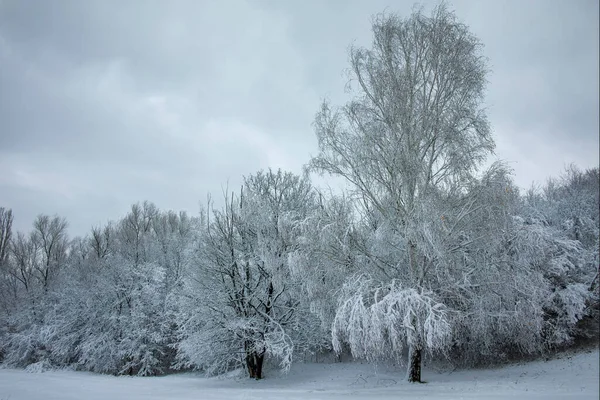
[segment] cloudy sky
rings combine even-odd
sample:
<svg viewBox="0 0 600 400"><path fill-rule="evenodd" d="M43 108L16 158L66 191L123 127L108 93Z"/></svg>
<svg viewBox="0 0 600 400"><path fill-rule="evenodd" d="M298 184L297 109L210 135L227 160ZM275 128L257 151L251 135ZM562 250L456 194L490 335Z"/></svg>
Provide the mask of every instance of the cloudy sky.
<svg viewBox="0 0 600 400"><path fill-rule="evenodd" d="M0 0L0 206L14 209L16 230L27 230L38 213L65 215L69 221L71 235L87 233L90 227L123 216L132 203L148 199L161 208L197 212L208 191L218 196L224 186L238 187L243 176L269 166L298 172L317 150L311 123L320 101L326 96L336 103L343 102L348 44L370 44L370 16L385 9L408 16L413 1L357 0L254 0L168 0ZM511 162L518 186L529 187L532 181L543 182L550 176L559 174L570 161L584 167L598 166L599 142L598 103L598 0L550 0L454 1L449 5L483 42L492 67L487 102L497 144L497 157ZM432 3L423 2L429 11Z"/></svg>

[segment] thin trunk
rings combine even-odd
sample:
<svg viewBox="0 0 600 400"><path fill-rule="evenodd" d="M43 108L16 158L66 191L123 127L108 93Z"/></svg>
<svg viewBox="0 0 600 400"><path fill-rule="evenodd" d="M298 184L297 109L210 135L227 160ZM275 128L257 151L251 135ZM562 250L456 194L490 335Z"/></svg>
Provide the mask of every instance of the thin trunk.
<svg viewBox="0 0 600 400"><path fill-rule="evenodd" d="M422 351L421 341L418 335L415 343L411 344L409 350L409 359L407 377L409 382L421 383L421 373ZM411 241L409 244L409 259L411 270L412 280L420 294L422 291L423 267L419 268L417 257L417 249L415 244ZM417 329L417 321L414 316L412 320L412 325Z"/></svg>
<svg viewBox="0 0 600 400"><path fill-rule="evenodd" d="M419 280L419 275L417 268L418 268L417 263L416 246L411 240L409 243L409 258L410 270L412 281L416 285Z"/></svg>
<svg viewBox="0 0 600 400"><path fill-rule="evenodd" d="M422 351L419 345L411 345L409 352L409 357L408 382L421 383L421 373Z"/></svg>

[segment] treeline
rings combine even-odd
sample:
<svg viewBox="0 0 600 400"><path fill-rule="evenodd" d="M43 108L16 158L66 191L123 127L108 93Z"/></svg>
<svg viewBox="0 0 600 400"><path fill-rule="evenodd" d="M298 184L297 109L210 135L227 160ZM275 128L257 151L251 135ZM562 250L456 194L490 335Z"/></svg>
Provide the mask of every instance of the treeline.
<svg viewBox="0 0 600 400"><path fill-rule="evenodd" d="M260 172L249 177L238 195L230 194L221 210L210 206L199 216L158 210L152 203L134 204L126 217L71 240L67 235L67 223L63 218L39 215L28 234L11 232L12 212L0 207L0 354L5 365L22 367L39 362L106 373L152 375L182 368L198 368L214 374L242 366L259 378L265 355L288 367L297 353L325 351L340 343L348 343L355 355L369 358L390 356L403 345L391 346L388 342L406 342L411 332L406 317L423 318L424 332L433 342L431 357L445 356L465 365L497 361L513 353L535 353L570 344L576 338L598 336L598 168L582 172L572 167L561 179L521 195L506 176L486 177L472 190L485 193L487 204L470 226L464 226L448 250L438 249L440 259L432 267L424 291L407 290L409 268L401 262L406 244L384 221L362 217L349 197L323 197L311 186L307 177L280 172ZM454 222L439 211L434 217L440 227ZM385 284L372 294L373 280Z"/></svg>
<svg viewBox="0 0 600 400"><path fill-rule="evenodd" d="M571 344L577 339L598 336L599 310L599 168L583 171L570 167L562 177L537 190L519 193L506 166L498 162L483 170L480 165L493 153L494 143L483 105L487 68L480 41L442 3L427 17L418 9L406 20L389 13L373 18L373 48L350 48L349 101L338 108L324 101L313 123L320 148L302 176L271 170L248 176L240 190L226 194L221 209L209 202L201 215L160 211L151 203L135 204L123 219L92 230L88 236L69 240L66 221L60 217L38 216L29 234L11 232L12 212L3 208L0 214L0 356L6 365L24 366L38 362L106 373L149 375L191 367L215 374L243 366L251 377L261 379L265 357L288 369L297 354L333 350L369 360L408 357L408 381L420 382L423 357L444 357L464 366L492 362L521 354L536 354ZM350 187L346 195L326 196L313 189L307 172L327 173L344 178Z"/></svg>

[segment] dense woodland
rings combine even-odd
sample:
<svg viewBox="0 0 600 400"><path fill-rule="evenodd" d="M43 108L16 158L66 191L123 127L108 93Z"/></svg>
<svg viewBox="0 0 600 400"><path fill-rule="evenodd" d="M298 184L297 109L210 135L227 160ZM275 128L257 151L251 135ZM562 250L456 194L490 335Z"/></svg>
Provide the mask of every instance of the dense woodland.
<svg viewBox="0 0 600 400"><path fill-rule="evenodd" d="M198 215L160 210L150 202L136 203L122 219L92 229L85 237L68 238L68 221L58 216L39 215L29 233L12 231L12 210L0 207L0 359L4 365L24 367L33 363L115 374L155 375L183 369L198 369L214 375L242 367L250 377L261 379L264 361L284 369L307 354L334 352L368 360L399 360L407 364L407 380L420 382L422 360L444 359L461 366L474 366L526 355L540 355L599 335L599 170L567 167L563 175L522 193L514 184L509 167L500 162L486 163L493 154L494 143L483 105L487 70L482 44L443 4L427 16L417 9L408 19L385 13L373 19L373 48L350 48L348 102L338 107L324 101L313 122L320 149L301 175L271 169L246 176L242 187L226 190L217 208L210 199ZM311 186L310 173L322 173L345 178L351 188L343 194L324 193Z"/></svg>

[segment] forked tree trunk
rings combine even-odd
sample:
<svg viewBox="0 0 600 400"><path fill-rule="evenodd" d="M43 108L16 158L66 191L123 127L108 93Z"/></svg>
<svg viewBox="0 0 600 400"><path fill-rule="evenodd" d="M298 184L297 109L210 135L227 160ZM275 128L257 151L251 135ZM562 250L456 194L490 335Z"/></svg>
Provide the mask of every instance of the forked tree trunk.
<svg viewBox="0 0 600 400"><path fill-rule="evenodd" d="M409 352L408 381L416 383L421 383L421 369L422 355L422 351L419 345L412 345L409 350Z"/></svg>

